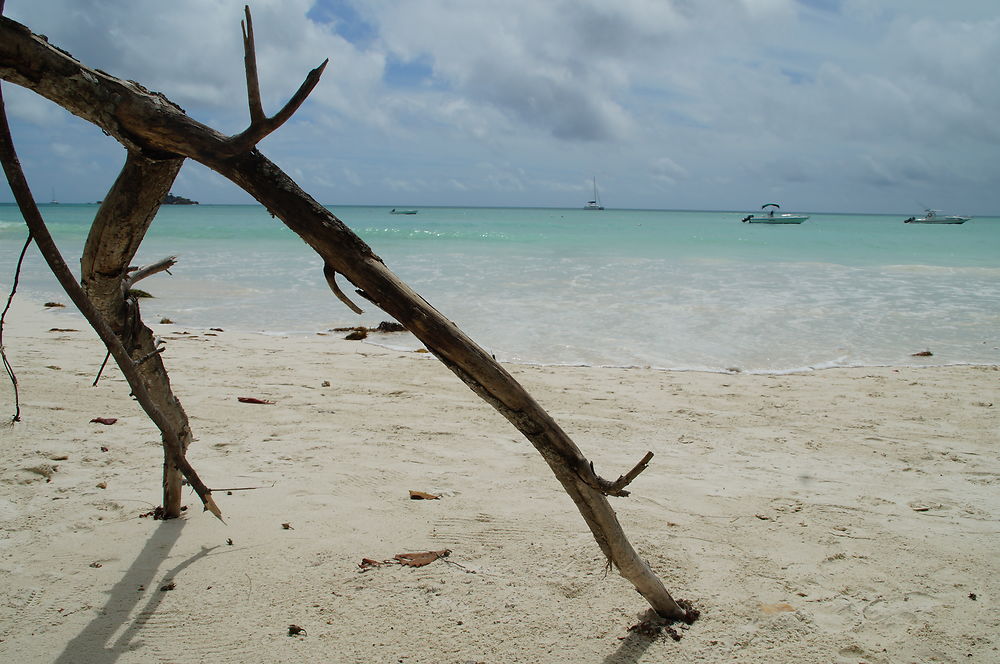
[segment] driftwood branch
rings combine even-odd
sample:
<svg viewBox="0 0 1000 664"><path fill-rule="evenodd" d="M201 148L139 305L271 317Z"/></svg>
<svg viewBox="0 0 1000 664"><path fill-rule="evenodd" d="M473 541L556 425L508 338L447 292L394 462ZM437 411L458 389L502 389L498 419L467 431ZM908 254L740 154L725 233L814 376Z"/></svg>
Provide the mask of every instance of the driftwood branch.
<svg viewBox="0 0 1000 664"><path fill-rule="evenodd" d="M278 167L254 149L233 153L230 139L185 115L175 104L136 85L85 67L14 21L0 18L0 76L37 92L97 126L128 147L136 147L151 154L164 153L193 158L240 186L296 233L319 254L329 268L342 274L375 304L398 321L475 392L492 405L535 446L576 505L602 551L662 617L683 620L689 615L672 597L626 537L602 489L601 482L577 446L525 389L493 358L387 268L381 259L337 217L307 194Z"/></svg>
<svg viewBox="0 0 1000 664"><path fill-rule="evenodd" d="M244 58L248 95L248 102L251 121L249 127L239 135L232 137L230 149L234 155L253 148L259 141L276 130L289 119L307 98L318 83L329 61L328 59L309 73L294 95L278 113L269 118L264 113L257 70L255 44L250 6L245 6L245 19L241 24L244 48Z"/></svg>
<svg viewBox="0 0 1000 664"><path fill-rule="evenodd" d="M159 347L143 356L135 361L136 366L140 366L150 359L159 354L163 353L166 349L162 347Z"/></svg>
<svg viewBox="0 0 1000 664"><path fill-rule="evenodd" d="M14 394L14 412L9 423L13 424L20 421L20 405L18 379L7 357L3 341L6 316L10 308L17 290L24 258L27 251L32 241L32 236L29 232L17 260L11 289L5 305L0 315L0 360L11 383ZM2 0L0 0L0 11L2 11Z"/></svg>
<svg viewBox="0 0 1000 664"><path fill-rule="evenodd" d="M135 363L139 376L177 441L177 446L185 455L193 438L186 413L174 394L160 354L163 350L148 327L142 321L139 300L129 291L136 282L170 268L177 260L173 256L134 270L129 267L165 196L171 189L184 159L174 156L152 156L130 148L123 168L97 212L85 245L81 265L84 290L109 322ZM164 518L175 518L181 515L183 475L169 451L165 449L163 472L163 500Z"/></svg>
<svg viewBox="0 0 1000 664"><path fill-rule="evenodd" d="M352 302L341 290L336 282L337 271L328 264L324 264L324 276L330 288L337 298L356 314L364 314L363 310Z"/></svg>
<svg viewBox="0 0 1000 664"><path fill-rule="evenodd" d="M177 256L171 256L149 265L143 266L134 271L130 272L128 276L124 281L125 290L128 290L139 281L154 275L160 272L167 271L177 263Z"/></svg>
<svg viewBox="0 0 1000 664"><path fill-rule="evenodd" d="M625 497L631 493L623 489L648 467L649 462L654 455L650 450L630 471L613 482L597 477L598 488L606 495ZM590 467L593 473L593 465L591 462Z"/></svg>
<svg viewBox="0 0 1000 664"><path fill-rule="evenodd" d="M253 29L252 18L249 6L244 6L245 14L245 21L241 22L241 26L243 34L244 56L245 69L248 93L248 98L251 126L262 124L266 119L262 104L256 61L255 43Z"/></svg>
<svg viewBox="0 0 1000 664"><path fill-rule="evenodd" d="M97 332L119 365L140 405L161 431L165 448L171 460L201 498L205 508L221 519L221 512L212 498L210 489L204 484L186 459L180 439L154 401L146 387L131 357L119 338L94 306L74 277L62 257L43 220L28 186L14 148L7 120L3 97L0 90L0 157L12 191L32 235L44 258L66 292Z"/></svg>

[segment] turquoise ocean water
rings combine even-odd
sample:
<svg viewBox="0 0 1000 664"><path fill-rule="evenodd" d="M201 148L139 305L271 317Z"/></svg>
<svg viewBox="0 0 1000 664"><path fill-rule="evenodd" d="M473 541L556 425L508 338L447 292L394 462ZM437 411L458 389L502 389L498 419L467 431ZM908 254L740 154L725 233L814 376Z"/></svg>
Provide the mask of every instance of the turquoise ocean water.
<svg viewBox="0 0 1000 664"><path fill-rule="evenodd" d="M380 255L390 268L500 360L525 363L642 366L677 369L773 372L840 366L955 364L1000 364L1000 218L975 218L961 226L903 225L903 215L814 214L800 227L740 224L743 212L472 208L421 208L417 215L390 215L388 207L334 207L330 208ZM387 317L359 298L366 314L356 317L335 299L324 282L321 260L299 238L257 206L200 205L162 207L135 261L144 264L172 254L180 258L171 275L162 274L140 283L156 299L141 301L145 319L153 323L166 316L185 328L217 327L271 333L311 334L337 326L376 325ZM95 205L43 205L43 212L69 264L76 269ZM16 206L0 206L0 284L7 293L25 233ZM35 298L68 302L34 248L25 264L19 293ZM405 349L419 346L407 334L383 338L384 344ZM928 350L932 357L913 357L912 353Z"/></svg>

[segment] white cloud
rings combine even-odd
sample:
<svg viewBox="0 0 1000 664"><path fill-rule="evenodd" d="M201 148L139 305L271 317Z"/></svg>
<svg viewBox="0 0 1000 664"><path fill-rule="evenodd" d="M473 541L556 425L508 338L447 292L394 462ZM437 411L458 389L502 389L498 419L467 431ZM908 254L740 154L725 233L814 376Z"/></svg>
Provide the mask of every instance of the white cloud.
<svg viewBox="0 0 1000 664"><path fill-rule="evenodd" d="M306 18L314 3L308 0L262 0L252 3L265 108L274 113L324 57L331 60L320 85L294 119L261 147L280 164L301 170L322 200L377 203L384 192L411 191L422 203L578 205L583 180L597 173L604 197L624 206L745 207L747 198L777 186L802 201L800 208L835 209L846 198L834 192L850 187L858 209L895 210L909 206L914 187L973 200L982 210L1000 210L999 195L982 185L983 175L1000 171L1000 131L993 119L1000 95L994 64L1000 60L1000 5L990 0L944 3L927 0L717 0L622 0L612 4L596 0L463 0L349 0L368 31L364 39L337 34L338 22L317 23ZM170 3L8 0L6 11L89 64L163 92L195 117L229 134L241 130L247 119L240 36L243 0L176 0ZM62 112L28 94L8 94L11 118L23 127L59 128L59 143L73 143ZM206 185L206 196L233 195L233 190ZM409 85L386 74L420 75Z"/></svg>
<svg viewBox="0 0 1000 664"><path fill-rule="evenodd" d="M658 180L671 186L677 184L677 180L684 179L688 174L686 170L672 159L668 157L659 157L652 162L650 169L651 174L654 180Z"/></svg>

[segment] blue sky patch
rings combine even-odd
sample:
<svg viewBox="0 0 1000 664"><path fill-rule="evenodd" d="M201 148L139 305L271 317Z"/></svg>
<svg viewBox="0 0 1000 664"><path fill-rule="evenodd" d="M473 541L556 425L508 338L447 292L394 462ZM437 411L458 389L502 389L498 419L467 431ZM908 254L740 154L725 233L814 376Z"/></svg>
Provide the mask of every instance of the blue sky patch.
<svg viewBox="0 0 1000 664"><path fill-rule="evenodd" d="M361 17L352 4L343 0L317 0L306 16L316 23L331 25L336 33L352 44L360 48L365 48L373 42L378 34L376 28Z"/></svg>
<svg viewBox="0 0 1000 664"><path fill-rule="evenodd" d="M412 60L404 61L390 56L387 60L382 80L391 87L404 88L426 87L433 81L433 67L429 58L423 57Z"/></svg>

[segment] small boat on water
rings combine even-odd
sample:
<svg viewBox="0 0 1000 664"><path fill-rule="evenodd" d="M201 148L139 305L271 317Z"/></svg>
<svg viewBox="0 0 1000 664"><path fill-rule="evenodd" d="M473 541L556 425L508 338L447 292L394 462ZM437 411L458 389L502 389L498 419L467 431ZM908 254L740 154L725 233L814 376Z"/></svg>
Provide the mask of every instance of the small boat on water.
<svg viewBox="0 0 1000 664"><path fill-rule="evenodd" d="M596 177L594 177L593 182L593 200L588 201L583 208L585 210L604 210L605 208L601 205L597 189L596 182Z"/></svg>
<svg viewBox="0 0 1000 664"><path fill-rule="evenodd" d="M936 210L926 209L923 217L916 218L912 216L904 221L904 223L946 224L962 224L972 218L970 217L951 215L940 215L940 211Z"/></svg>
<svg viewBox="0 0 1000 664"><path fill-rule="evenodd" d="M769 203L761 206L761 210L767 210L766 214L751 214L744 217L741 221L745 223L786 224L800 224L809 218L809 215L782 213L776 214L775 210L780 209L780 205L773 203Z"/></svg>
<svg viewBox="0 0 1000 664"><path fill-rule="evenodd" d="M414 215L418 213L418 209L398 209L394 208L390 210L390 214Z"/></svg>

